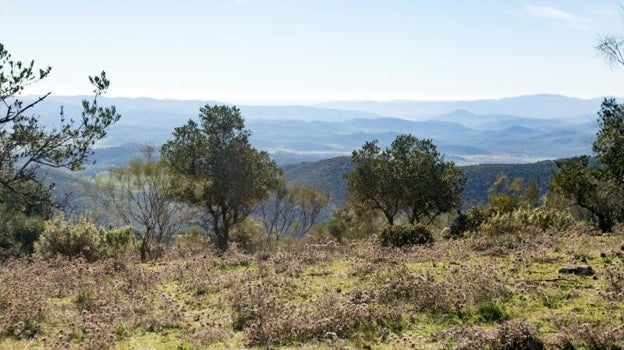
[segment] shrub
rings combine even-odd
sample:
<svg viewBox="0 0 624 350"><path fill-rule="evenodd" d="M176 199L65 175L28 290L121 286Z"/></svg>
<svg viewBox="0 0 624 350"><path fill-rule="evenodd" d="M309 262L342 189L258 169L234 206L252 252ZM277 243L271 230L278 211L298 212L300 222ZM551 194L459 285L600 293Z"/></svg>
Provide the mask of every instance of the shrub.
<svg viewBox="0 0 624 350"><path fill-rule="evenodd" d="M574 223L574 219L568 211L551 208L542 206L537 208L521 207L516 209L511 212L500 212L491 208L477 207L470 208L466 213L460 213L453 222L450 227L448 238L456 238L463 237L467 232L478 233L488 236L499 236L503 234L515 234L520 232L527 227L534 227L544 231L551 229L562 231L569 229Z"/></svg>
<svg viewBox="0 0 624 350"><path fill-rule="evenodd" d="M377 282L379 290L376 297L380 303L391 305L401 305L402 310L412 310L418 312L440 313L449 315L453 314L465 316L472 308L481 314L476 316L482 321L492 322L507 317L507 313L496 304L510 299L511 294L504 277L500 275L496 266L482 266L460 265L446 271L443 279L436 278L431 270L421 274L412 273L406 266L393 267L377 276ZM497 307L501 310L492 310ZM482 308L477 308L480 304Z"/></svg>
<svg viewBox="0 0 624 350"><path fill-rule="evenodd" d="M383 230L380 236L381 244L384 246L402 247L407 246L429 244L433 243L433 237L431 231L427 228L421 225L397 225L391 226Z"/></svg>
<svg viewBox="0 0 624 350"><path fill-rule="evenodd" d="M135 238L131 227L123 227L119 228L109 227L109 230L102 230L103 236L101 241L100 248L104 256L118 258L126 254L127 248L133 246L135 242Z"/></svg>
<svg viewBox="0 0 624 350"><path fill-rule="evenodd" d="M489 302L479 306L476 312L476 317L479 322L491 323L500 322L508 319L509 315L507 311L503 307L498 304L494 302Z"/></svg>
<svg viewBox="0 0 624 350"><path fill-rule="evenodd" d="M46 223L44 231L35 244L35 248L36 252L44 256L51 256L60 255L68 257L75 257L82 256L88 261L94 261L100 258L111 257L116 257L125 250L132 240L131 235L131 228L110 229L106 230L97 226L92 222L82 219L76 223L65 221L60 218L54 218Z"/></svg>
<svg viewBox="0 0 624 350"><path fill-rule="evenodd" d="M327 226L330 235L339 242L354 239L361 239L381 232L382 225L385 225L385 220L381 218L379 213L375 212L370 212L362 213L359 208L353 208L350 204L346 204L334 212L332 217Z"/></svg>
<svg viewBox="0 0 624 350"><path fill-rule="evenodd" d="M606 266L603 274L606 281L606 292L605 296L611 299L619 300L624 299L624 264L620 261L614 261Z"/></svg>
<svg viewBox="0 0 624 350"><path fill-rule="evenodd" d="M526 226L523 222L514 217L513 213L497 213L489 218L480 225L478 229L478 232L483 235L493 237L500 236L506 234L516 234L521 232Z"/></svg>
<svg viewBox="0 0 624 350"><path fill-rule="evenodd" d="M5 255L18 256L22 254L29 254L33 252L33 247L34 243L40 236L44 229L44 222L42 218L35 216L27 216L21 213L8 213L0 208L0 259Z"/></svg>
<svg viewBox="0 0 624 350"><path fill-rule="evenodd" d="M182 256L192 255L191 256L204 253L213 246L210 237L204 229L198 226L192 226L183 233L176 236L176 245L178 253Z"/></svg>
<svg viewBox="0 0 624 350"><path fill-rule="evenodd" d="M519 319L508 321L499 326L494 332L489 332L482 329L475 328L461 329L455 336L461 342L455 348L464 350L480 349L503 350L542 350L546 348L543 341L538 336L537 328L529 324L525 320Z"/></svg>
<svg viewBox="0 0 624 350"><path fill-rule="evenodd" d="M499 327L493 348L497 350L513 350L517 349L534 350L540 350L545 349L543 341L539 339L537 329L523 320L512 320L505 323Z"/></svg>
<svg viewBox="0 0 624 350"><path fill-rule="evenodd" d="M260 226L253 219L248 218L243 221L232 228L230 235L230 241L236 243L236 246L242 250L247 253L251 253L255 252L260 241L261 232L260 231Z"/></svg>
<svg viewBox="0 0 624 350"><path fill-rule="evenodd" d="M465 213L460 212L451 225L448 238L458 238L463 237L466 232L476 232L480 226L492 216L496 213L494 210L490 208L476 206L471 208Z"/></svg>
<svg viewBox="0 0 624 350"><path fill-rule="evenodd" d="M520 208L514 211L513 215L516 219L525 224L540 228L544 231L551 229L562 231L569 229L574 223L574 219L568 211L545 207L539 207L534 209L524 208Z"/></svg>

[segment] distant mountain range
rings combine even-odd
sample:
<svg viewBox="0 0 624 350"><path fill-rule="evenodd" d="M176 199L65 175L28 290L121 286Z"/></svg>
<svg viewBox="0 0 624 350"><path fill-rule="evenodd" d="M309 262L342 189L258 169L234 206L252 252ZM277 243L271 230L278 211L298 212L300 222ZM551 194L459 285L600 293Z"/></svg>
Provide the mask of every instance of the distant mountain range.
<svg viewBox="0 0 624 350"><path fill-rule="evenodd" d="M320 104L319 106L347 110L358 110L390 116L398 116L409 119L422 119L462 109L478 115L513 115L531 118L547 119L551 118L562 119L570 118L574 119L583 118L588 115L595 115L604 97L589 99L582 99L551 94L539 94L507 98L464 101L409 101L402 100L381 102L369 101L339 101Z"/></svg>
<svg viewBox="0 0 624 350"><path fill-rule="evenodd" d="M246 121L246 127L252 131L251 143L257 148L270 152L279 163L283 164L317 160L349 154L367 141L377 139L382 146L388 145L399 133L410 133L420 138L430 138L448 158L460 164L497 163L519 163L558 158L590 153L591 145L596 133L595 116L603 99L580 99L554 95L536 95L494 100L462 101L333 102L315 106L239 106ZM115 104L122 117L99 147L118 147L108 151L127 159L128 143L150 143L157 146L169 139L174 128L183 124L189 119L196 119L201 106L220 103L216 101L199 101L161 100L145 98L103 98L101 104ZM34 110L52 126L62 104L68 117L80 115L80 97L50 96Z"/></svg>

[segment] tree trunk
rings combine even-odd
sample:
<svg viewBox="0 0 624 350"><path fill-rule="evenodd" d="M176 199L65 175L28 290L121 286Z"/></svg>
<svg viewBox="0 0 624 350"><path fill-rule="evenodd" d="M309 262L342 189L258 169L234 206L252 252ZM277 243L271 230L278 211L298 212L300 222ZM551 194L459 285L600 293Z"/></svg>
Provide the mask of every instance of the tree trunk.
<svg viewBox="0 0 624 350"><path fill-rule="evenodd" d="M227 251L229 244L229 233L227 229L226 228L222 228L220 229L215 231L216 244L216 248L221 252L223 252Z"/></svg>
<svg viewBox="0 0 624 350"><path fill-rule="evenodd" d="M140 250L140 255L141 261L145 261L148 259L149 253L149 246L148 242L146 238L144 238L141 243Z"/></svg>

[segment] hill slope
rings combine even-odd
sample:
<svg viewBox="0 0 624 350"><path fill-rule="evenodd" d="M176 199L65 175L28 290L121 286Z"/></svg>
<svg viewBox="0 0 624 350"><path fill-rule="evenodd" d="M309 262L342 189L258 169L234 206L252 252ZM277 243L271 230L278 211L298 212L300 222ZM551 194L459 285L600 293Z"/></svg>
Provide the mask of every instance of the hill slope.
<svg viewBox="0 0 624 350"><path fill-rule="evenodd" d="M552 173L556 168L554 161L543 161L529 164L485 164L465 166L459 168L466 174L467 182L462 195L465 207L487 203L487 191L499 174L504 174L511 179L519 177L526 183L537 178L540 184L540 191L542 195L546 193L548 185L552 178ZM344 202L346 198L346 181L343 175L352 169L351 158L345 156L319 161L285 165L284 170L289 183L296 185L312 185L325 192L330 193L334 203L339 204Z"/></svg>
<svg viewBox="0 0 624 350"><path fill-rule="evenodd" d="M281 163L318 160L349 154L367 141L376 139L385 147L399 134L409 133L420 138L431 139L448 158L460 164L501 163L521 163L569 157L590 152L597 127L590 122L601 104L599 100L583 100L540 95L512 99L459 102L428 102L410 101L375 103L384 106L397 106L404 108L405 112L395 113L390 109L380 114L364 105L353 102L353 107L362 107L361 111L334 108L302 106L240 106L241 112L246 119L246 126L252 133L250 140L254 147L270 152ZM98 146L102 148L131 143L150 143L157 146L171 138L174 128L182 125L190 119L197 119L199 108L204 105L220 103L215 101L183 101L140 98L102 98L101 104L115 104L123 118L110 129L107 136ZM80 114L80 97L52 96L37 106L33 113L40 115L45 124L53 126L57 123L60 106L64 106L65 114L70 118ZM431 105L444 107L435 109L436 113L427 113ZM427 115L415 119L413 113Z"/></svg>

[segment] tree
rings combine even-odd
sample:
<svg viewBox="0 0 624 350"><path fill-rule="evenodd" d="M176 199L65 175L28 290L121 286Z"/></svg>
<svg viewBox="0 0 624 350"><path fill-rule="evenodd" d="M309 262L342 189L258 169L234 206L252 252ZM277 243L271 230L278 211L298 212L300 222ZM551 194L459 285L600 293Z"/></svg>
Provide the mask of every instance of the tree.
<svg viewBox="0 0 624 350"><path fill-rule="evenodd" d="M411 224L420 223L431 223L437 216L459 206L461 192L466 178L453 162L446 162L431 140L420 140L411 135L398 135L390 147L382 151L378 146L376 141L366 142L361 149L353 152L352 156L353 170L347 174L349 199L371 210L380 210L390 226L394 225L397 215L404 213Z"/></svg>
<svg viewBox="0 0 624 350"><path fill-rule="evenodd" d="M353 151L352 158L353 170L346 174L348 199L356 205L359 204L363 207L369 210L379 210L384 216L391 227L394 223L394 219L401 209L402 189L399 183L398 174L391 170L392 161L388 150L382 152L378 145L378 141L375 140L370 142L366 142L360 150Z"/></svg>
<svg viewBox="0 0 624 350"><path fill-rule="evenodd" d="M328 194L320 192L316 188L307 186L301 187L289 188L283 183L274 191L270 195L259 207L259 212L261 216L264 230L269 245L280 240L284 236L290 236L299 239L303 238L312 228L318 221L322 210L329 204L330 198Z"/></svg>
<svg viewBox="0 0 624 350"><path fill-rule="evenodd" d="M50 215L52 202L49 192L50 188L46 187L37 178L36 171L42 166L75 170L80 169L92 153L91 149L94 144L105 136L108 128L120 118L114 106L102 107L98 105L98 97L106 91L110 84L104 72L89 79L94 88L95 96L92 101L82 100L83 113L76 123L73 118L67 119L61 107L59 125L55 127L43 125L38 116L30 114L34 107L48 97L50 92L29 102L23 101L20 97L26 87L47 77L51 71L51 67L35 70L33 61L26 63L14 60L1 43L0 45L0 204L7 204L12 210L30 215L38 215L46 217Z"/></svg>
<svg viewBox="0 0 624 350"><path fill-rule="evenodd" d="M607 170L611 178L617 183L620 188L624 190L624 105L618 104L615 99L611 98L603 101L600 112L598 114L598 121L599 130L593 145L593 151L599 163L603 165Z"/></svg>
<svg viewBox="0 0 624 350"><path fill-rule="evenodd" d="M265 199L278 184L281 171L265 152L256 151L249 143L250 132L244 129L244 120L238 108L225 106L207 106L200 108L200 125L191 119L184 125L175 129L173 133L174 139L164 144L161 150L163 160L176 176L177 195L181 200L204 209L207 213L206 220L203 226L210 229L215 236L217 249L225 252L228 247L229 233L233 226L242 222L250 213L255 205Z"/></svg>
<svg viewBox="0 0 624 350"><path fill-rule="evenodd" d="M510 213L522 206L534 208L538 205L539 197L539 178L534 178L525 186L521 177L517 177L511 181L505 173L500 173L496 178L493 184L488 190L488 200L491 207L499 213Z"/></svg>
<svg viewBox="0 0 624 350"><path fill-rule="evenodd" d="M624 55L622 50L624 46L624 39L620 36L612 34L608 34L601 39L595 49L613 66L618 65L624 65Z"/></svg>
<svg viewBox="0 0 624 350"><path fill-rule="evenodd" d="M572 200L579 206L589 211L596 220L602 232L610 232L615 224L624 220L624 162L624 105L619 104L613 99L605 99L598 114L598 121L599 130L592 147L597 161L593 166L587 156L573 158L569 160L558 162L559 171L555 176L551 187L555 190L559 190L564 196Z"/></svg>
<svg viewBox="0 0 624 350"><path fill-rule="evenodd" d="M624 196L621 189L614 185L612 181L607 180L608 174L605 169L598 166L591 166L589 156L581 156L565 160L557 161L556 163L559 169L553 178L551 185L551 191L560 193L565 197L573 201L573 203L590 212L597 222L602 232L610 232L617 220L622 218L624 201Z"/></svg>
<svg viewBox="0 0 624 350"><path fill-rule="evenodd" d="M162 244L169 243L173 235L180 231L184 217L184 206L174 198L175 193L169 172L165 165L155 158L153 146L144 146L141 150L145 159L136 159L130 162L126 167L110 169L107 177L98 181L98 186L105 196L104 204L107 211L115 214L122 224L134 227L135 233L140 242L140 251L141 259L145 260L151 256L151 249L154 244Z"/></svg>

